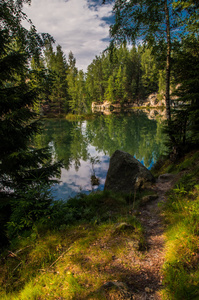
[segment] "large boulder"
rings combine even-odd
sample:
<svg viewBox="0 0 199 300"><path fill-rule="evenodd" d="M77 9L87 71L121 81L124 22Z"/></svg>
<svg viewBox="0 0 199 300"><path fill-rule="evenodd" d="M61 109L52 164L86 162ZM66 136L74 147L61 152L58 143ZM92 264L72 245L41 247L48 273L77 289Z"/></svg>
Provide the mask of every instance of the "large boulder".
<svg viewBox="0 0 199 300"><path fill-rule="evenodd" d="M138 189L139 189L148 183L154 182L155 180L153 176L148 169L141 164L138 160L128 153L118 150L116 150L112 156L110 162L105 184L104 190L108 190L117 192L128 193L134 193Z"/></svg>

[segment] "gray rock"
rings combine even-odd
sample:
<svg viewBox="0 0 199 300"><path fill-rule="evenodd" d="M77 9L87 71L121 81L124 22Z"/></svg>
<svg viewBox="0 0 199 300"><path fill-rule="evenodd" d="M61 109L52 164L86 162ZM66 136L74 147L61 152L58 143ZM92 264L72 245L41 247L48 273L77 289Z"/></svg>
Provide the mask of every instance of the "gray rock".
<svg viewBox="0 0 199 300"><path fill-rule="evenodd" d="M106 179L104 190L108 190L117 192L130 193L134 193L135 190L139 189L149 182L156 182L153 176L148 169L141 164L138 160L128 153L118 150L116 150L110 159L110 163Z"/></svg>

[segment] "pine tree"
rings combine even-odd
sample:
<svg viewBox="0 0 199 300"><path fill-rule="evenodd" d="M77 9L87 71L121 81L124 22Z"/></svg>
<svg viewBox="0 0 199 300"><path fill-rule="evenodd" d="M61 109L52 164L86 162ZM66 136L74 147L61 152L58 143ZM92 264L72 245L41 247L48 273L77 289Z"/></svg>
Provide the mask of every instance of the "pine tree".
<svg viewBox="0 0 199 300"><path fill-rule="evenodd" d="M110 75L108 80L108 84L105 94L105 98L109 101L114 103L116 101L115 86L115 79L113 75Z"/></svg>
<svg viewBox="0 0 199 300"><path fill-rule="evenodd" d="M174 117L172 121L169 129L172 133L175 138L175 149L176 157L191 149L198 146L199 134L199 50L199 40L193 33L184 37L183 42L179 44L174 57L173 56L174 64L175 82L177 87L173 94L178 97L174 100L178 107L174 111ZM168 146L173 147L173 143Z"/></svg>
<svg viewBox="0 0 199 300"><path fill-rule="evenodd" d="M21 20L25 17L22 11L22 7L23 1L5 1L0 3L1 18L0 29L0 104L0 206L0 213L9 212L8 206L11 199L15 199L17 204L17 194L19 190L25 190L44 184L49 183L54 176L59 173L59 164L51 164L51 156L48 149L36 149L29 147L32 137L40 131L38 117L34 109L38 95L38 89L32 85L30 78L30 71L29 67L32 57L38 60L42 50L41 46L44 45L45 40L50 37L46 35L39 36L33 26L30 31L25 30L21 24Z"/></svg>
<svg viewBox="0 0 199 300"><path fill-rule="evenodd" d="M51 85L49 98L50 102L51 110L56 111L58 111L59 115L60 115L62 111L68 112L69 108L69 102L67 77L68 69L67 61L60 45L59 44L56 48L56 52L53 51L52 45L51 43L46 45L45 56L46 63L48 70L49 76L50 74L52 84Z"/></svg>
<svg viewBox="0 0 199 300"><path fill-rule="evenodd" d="M76 67L76 60L72 52L70 50L68 61L69 68L67 78L68 85L69 103L69 108L72 113L77 114L76 110L77 86L77 79L78 71Z"/></svg>
<svg viewBox="0 0 199 300"><path fill-rule="evenodd" d="M144 88L145 92L145 95L155 92L158 90L158 76L156 60L154 56L152 55L151 50L152 49L145 49L142 54L141 57L141 61L142 79L142 84Z"/></svg>
<svg viewBox="0 0 199 300"><path fill-rule="evenodd" d="M158 45L158 47L164 55L165 65L165 99L167 119L171 120L170 103L170 87L171 65L171 51L172 33L175 38L178 32L176 29L181 25L177 24L178 16L172 5L174 1L170 0L156 0L158 1L144 0L139 1L135 0L123 0L125 1L116 0L114 5L115 19L115 24L111 26L111 34L114 39L122 43L127 39L131 42L134 42L139 39L142 39L149 47Z"/></svg>
<svg viewBox="0 0 199 300"><path fill-rule="evenodd" d="M127 80L126 71L126 67L123 67L123 69L121 65L120 65L117 73L115 83L116 95L116 99L118 102L119 100L122 105L126 102L127 102L128 98L127 89Z"/></svg>

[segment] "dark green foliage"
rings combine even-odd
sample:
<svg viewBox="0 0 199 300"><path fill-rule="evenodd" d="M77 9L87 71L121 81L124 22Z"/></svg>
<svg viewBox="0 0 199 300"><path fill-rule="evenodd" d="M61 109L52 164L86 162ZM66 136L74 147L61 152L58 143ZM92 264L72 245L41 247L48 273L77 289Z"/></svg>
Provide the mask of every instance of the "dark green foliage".
<svg viewBox="0 0 199 300"><path fill-rule="evenodd" d="M198 146L199 136L199 50L198 52L199 42L195 35L189 35L184 38L179 44L173 59L174 63L174 68L175 80L176 84L178 84L176 89L173 94L178 97L174 102L175 107L173 113L173 118L169 125L168 129L173 137L177 151L176 155L181 155L186 152ZM173 147L173 142L172 140L169 147Z"/></svg>
<svg viewBox="0 0 199 300"><path fill-rule="evenodd" d="M51 81L51 85L49 86L48 84L49 91L48 98L43 100L49 100L48 102L52 111L61 114L61 112L68 112L69 108L69 104L68 99L69 101L68 88L67 76L68 72L68 65L64 54L60 45L59 44L56 48L56 52L53 51L52 43L46 43L45 48L45 63L46 61L47 68L46 72L49 77Z"/></svg>
<svg viewBox="0 0 199 300"><path fill-rule="evenodd" d="M73 113L71 114L79 115L88 111L89 107L87 99L88 99L88 96L86 92L85 83L85 76L83 71L82 70L78 71L76 67L76 60L72 52L69 53L68 64L69 64L67 78L68 84L68 88L69 102L68 100L69 106L69 110Z"/></svg>
<svg viewBox="0 0 199 300"><path fill-rule="evenodd" d="M198 89L199 84L198 77L198 68L199 64L198 57L198 6L197 2L188 0L182 1L170 1L166 0L158 1L143 0L139 1L129 0L131 1L123 0L125 1L116 0L113 10L115 14L115 23L111 27L111 34L114 40L122 44L126 39L133 42L140 38L145 42L148 47L152 47L153 51L160 62L156 65L165 70L159 78L159 92L161 92L162 81L163 75L165 78L165 93L166 115L168 121L166 131L170 139L169 144L175 158L184 152L197 145L198 141L199 124L198 115L199 104L198 99L199 94ZM153 67L150 67L150 79L147 75L146 71L142 78L143 86L152 91L157 88L158 73L152 72ZM175 101L177 108L171 115L171 101L170 97L171 87L171 78L173 85L178 86L175 96L179 98ZM150 65L150 59L146 62ZM161 64L165 60L165 65ZM156 77L156 85L152 84L155 82ZM149 80L154 77L153 81ZM162 99L160 94L159 99Z"/></svg>
<svg viewBox="0 0 199 300"><path fill-rule="evenodd" d="M14 188L22 183L24 179L29 179L37 174L44 173L43 178L54 177L53 168L56 172L56 168L50 166L48 161L50 157L48 152L39 150L29 149L30 140L35 134L39 132L39 125L36 114L33 110L37 95L37 91L29 82L29 76L27 66L27 57L32 54L22 47L21 42L20 45L15 45L19 47L19 50L14 52L16 68L13 68L13 65L8 64L6 70L1 72L0 89L0 108L1 113L0 118L0 135L1 143L0 147L1 159L0 171L1 179L1 184L4 188L9 187ZM7 52L2 51L0 54L0 63L3 64L12 55L12 45L10 39L4 41L4 47L7 48ZM45 171L40 168L41 163L46 160ZM8 26L7 30L11 33L13 29ZM26 35L20 35L21 40L26 38ZM18 43L17 42L14 37L12 42ZM47 173L48 167L50 172ZM11 47L11 55L9 50Z"/></svg>
<svg viewBox="0 0 199 300"><path fill-rule="evenodd" d="M176 41L181 41L183 35L191 32L194 34L195 38L198 37L198 5L196 1L187 0L183 1L161 0L156 1L144 0L139 1L133 0L116 0L113 9L115 16L115 23L112 25L110 30L113 41L119 42L120 44L127 40L134 43L140 39L149 47L153 47L153 52L159 57L161 62L160 64L165 71L165 93L166 115L169 122L169 128L168 132L170 136L171 143L176 145L175 133L171 133L176 124L171 122L171 101L170 97L171 81L172 52L176 53L178 48L175 47ZM183 124L179 124L184 132L188 119L187 115L181 112L180 119L184 118ZM143 78L148 87L154 89L150 82L150 79L146 77L147 78ZM191 115L196 119L197 119L196 115ZM185 133L182 133L184 140ZM161 64L165 61L164 65Z"/></svg>
<svg viewBox="0 0 199 300"><path fill-rule="evenodd" d="M114 221L121 213L121 212L126 210L128 206L124 196L116 195L109 192L103 192L87 195L81 194L74 198L69 199L67 202L61 201L53 201L52 195L48 185L42 184L41 186L35 185L29 186L28 189L22 189L17 191L14 198L10 201L11 211L11 215L6 227L7 227L7 233L10 238L25 234L28 230L31 233L34 226L42 226L48 228L59 228L62 226L70 225L78 223L87 222L95 223L98 222Z"/></svg>
<svg viewBox="0 0 199 300"><path fill-rule="evenodd" d="M67 202L57 201L54 202L53 207L51 211L52 226L60 226L64 224L72 225L72 223L83 222L88 221L92 223L101 222L105 222L110 220L114 220L117 216L121 214L121 211L125 210L127 206L127 203L124 197L108 192L101 192L99 193L92 193L88 195L81 194L74 198L69 199ZM50 225L50 219L49 222Z"/></svg>
<svg viewBox="0 0 199 300"><path fill-rule="evenodd" d="M126 44L123 44L119 47L113 46L107 51L99 57L96 57L88 67L85 84L88 102L100 102L107 100L113 103L115 102L120 103L122 107L129 102L135 102L139 103L147 97L150 93L158 91L158 84L159 72L157 69L157 62L156 57L152 54L150 50L140 46L138 47L133 47L128 51Z"/></svg>
<svg viewBox="0 0 199 300"><path fill-rule="evenodd" d="M1 18L0 33L0 65L1 69L0 78L0 175L0 205L2 209L6 208L9 212L10 206L9 199L16 199L16 193L21 189L27 189L33 185L38 186L43 182L49 183L54 176L59 174L58 168L61 164L51 164L51 156L48 149L39 150L29 147L32 137L40 131L40 125L38 121L38 116L34 110L39 90L31 83L31 76L29 68L29 63L32 58L38 62L41 52L46 40L51 38L47 35L38 35L34 27L27 31L21 24L21 20L26 17L22 12L22 2L5 1L0 3Z"/></svg>
<svg viewBox="0 0 199 300"><path fill-rule="evenodd" d="M49 222L50 217L52 209L52 199L50 190L48 184L41 184L39 185L34 183L34 184L27 186L26 188L17 190L14 197L10 202L11 210L12 211L9 222L7 224L7 232L9 237L12 237L26 230L31 230L36 223L44 224Z"/></svg>

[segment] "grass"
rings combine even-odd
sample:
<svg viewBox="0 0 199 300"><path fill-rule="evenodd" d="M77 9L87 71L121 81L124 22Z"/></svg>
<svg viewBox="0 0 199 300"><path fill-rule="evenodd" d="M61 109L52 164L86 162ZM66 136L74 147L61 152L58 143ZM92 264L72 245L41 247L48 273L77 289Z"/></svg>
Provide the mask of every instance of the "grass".
<svg viewBox="0 0 199 300"><path fill-rule="evenodd" d="M1 270L0 279L0 299L18 300L33 299L106 299L102 287L105 282L116 280L120 281L131 272L128 262L128 256L134 243L136 252L137 243L143 243L144 239L143 230L138 220L131 213L132 209L131 204L124 197L113 195L109 193L100 193L69 200L67 205L62 207L62 212L66 213L67 209L72 211L74 215L71 219L71 224L61 224L53 229L51 224L48 229L36 224L28 236L19 235L12 243L9 248L4 251L1 256L0 266ZM75 216L77 206L80 209L81 217ZM122 227L118 231L118 224L128 224L128 228ZM110 291L113 295L118 292Z"/></svg>
<svg viewBox="0 0 199 300"><path fill-rule="evenodd" d="M115 237L113 234L114 230L114 224L106 224L91 226L86 224L76 227L72 227L61 233L58 232L53 235L50 233L44 237L38 237L37 241L30 246L27 250L21 251L17 258L13 256L8 256L5 265L0 267L5 271L1 275L1 299L27 299L57 299L62 296L65 299L85 299L91 294L95 295L100 293L98 291L104 282L116 279L116 275L111 266L114 260L113 255L121 258L127 251L126 246L127 240L137 239L141 234L140 229L137 229L131 233L126 234L125 232L119 234ZM16 270L16 266L20 260L22 263ZM7 278L8 271L10 275Z"/></svg>
<svg viewBox="0 0 199 300"><path fill-rule="evenodd" d="M162 294L163 299L175 300L188 299L199 299L199 184L199 152L192 152L187 155L179 162L175 166L172 165L173 172L180 172L181 176L175 186L170 192L168 196L168 199L163 208L165 220L168 225L167 233L166 252L165 263L163 269L165 287Z"/></svg>
<svg viewBox="0 0 199 300"><path fill-rule="evenodd" d="M104 192L91 194L87 196L81 195L64 203L58 201L50 206L48 223L35 222L30 231L18 231L18 237L12 239L10 246L4 249L0 257L0 300L12 300L77 299L107 299L107 292L101 288L106 282L128 282L131 277L136 275L138 266L128 263L133 255L140 258L145 254L141 250L145 242L144 231L134 212L139 213L139 206L142 202L143 197L149 196L154 193L149 190L136 195L126 196ZM179 178L173 189L169 192L167 202L161 207L167 227L165 253L165 262L163 267L164 287L162 291L162 299L173 300L199 299L199 183L199 152L196 151L188 154L175 164L162 161L155 172L165 173L169 170L174 173L178 173ZM113 287L109 290L108 299L117 299L119 291Z"/></svg>
<svg viewBox="0 0 199 300"><path fill-rule="evenodd" d="M159 160L156 164L151 170L156 177L161 174L169 173L176 174L177 174L183 171L187 171L187 173L194 168L195 164L199 161L199 151L192 151L189 153L184 157L183 157L175 163L172 163L169 159L161 158Z"/></svg>

